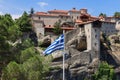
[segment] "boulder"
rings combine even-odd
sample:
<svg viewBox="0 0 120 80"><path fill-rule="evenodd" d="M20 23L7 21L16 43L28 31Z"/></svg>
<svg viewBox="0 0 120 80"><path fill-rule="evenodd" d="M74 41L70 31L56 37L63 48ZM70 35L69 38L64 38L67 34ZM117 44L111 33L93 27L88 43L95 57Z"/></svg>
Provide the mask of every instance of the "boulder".
<svg viewBox="0 0 120 80"><path fill-rule="evenodd" d="M51 39L49 35L47 36L46 36L43 38L39 40L39 45L42 47L48 47L51 43Z"/></svg>
<svg viewBox="0 0 120 80"><path fill-rule="evenodd" d="M64 51L56 51L51 54L53 59L53 61L61 61L62 59L63 54L62 56L63 52Z"/></svg>
<svg viewBox="0 0 120 80"><path fill-rule="evenodd" d="M77 50L82 51L86 50L87 48L86 36L85 35L83 31L82 33L75 34L77 35L72 37L74 38L70 39L68 39L70 40L66 39L67 40L69 41L66 41L66 46L67 48L70 47L76 48ZM70 36L69 34L66 34L66 36ZM76 32L78 32L77 30ZM68 38L70 37L66 37ZM79 30L79 29L78 28L78 30Z"/></svg>

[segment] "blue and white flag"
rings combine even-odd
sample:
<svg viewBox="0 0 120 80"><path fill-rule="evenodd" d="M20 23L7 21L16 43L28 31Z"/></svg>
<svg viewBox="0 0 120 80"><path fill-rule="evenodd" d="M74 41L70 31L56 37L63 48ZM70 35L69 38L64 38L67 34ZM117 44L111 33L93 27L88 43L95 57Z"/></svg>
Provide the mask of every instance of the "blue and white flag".
<svg viewBox="0 0 120 80"><path fill-rule="evenodd" d="M62 34L59 38L54 41L43 53L45 55L51 54L53 52L57 50L61 50L64 49L64 35Z"/></svg>

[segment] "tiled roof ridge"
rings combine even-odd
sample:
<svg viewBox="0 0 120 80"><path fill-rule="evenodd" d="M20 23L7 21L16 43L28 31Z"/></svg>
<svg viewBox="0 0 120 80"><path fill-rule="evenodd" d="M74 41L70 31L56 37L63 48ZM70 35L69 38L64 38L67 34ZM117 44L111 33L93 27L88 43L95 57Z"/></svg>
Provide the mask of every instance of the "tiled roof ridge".
<svg viewBox="0 0 120 80"><path fill-rule="evenodd" d="M51 12L63 13L68 13L68 11L66 10L49 10L48 13Z"/></svg>

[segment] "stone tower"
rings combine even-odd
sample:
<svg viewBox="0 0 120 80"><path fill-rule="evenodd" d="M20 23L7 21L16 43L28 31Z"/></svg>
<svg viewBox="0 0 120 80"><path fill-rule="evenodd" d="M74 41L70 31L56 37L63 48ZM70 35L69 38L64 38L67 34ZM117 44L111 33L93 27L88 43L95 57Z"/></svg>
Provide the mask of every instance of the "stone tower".
<svg viewBox="0 0 120 80"><path fill-rule="evenodd" d="M84 32L86 36L87 40L86 39L87 45L87 50L90 51L90 50L94 51L98 53L100 52L100 34L101 22L98 20L94 21L86 22L84 23L79 25L80 29L81 27L81 32Z"/></svg>

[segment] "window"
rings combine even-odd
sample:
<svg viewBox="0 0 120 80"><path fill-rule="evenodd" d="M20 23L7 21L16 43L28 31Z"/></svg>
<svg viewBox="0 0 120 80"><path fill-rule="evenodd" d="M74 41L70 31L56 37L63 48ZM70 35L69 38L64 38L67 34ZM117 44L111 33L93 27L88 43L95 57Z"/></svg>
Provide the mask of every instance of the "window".
<svg viewBox="0 0 120 80"><path fill-rule="evenodd" d="M95 33L97 31L95 28Z"/></svg>
<svg viewBox="0 0 120 80"><path fill-rule="evenodd" d="M96 46L97 46L97 43L93 44Z"/></svg>
<svg viewBox="0 0 120 80"><path fill-rule="evenodd" d="M77 15L77 20L79 18Z"/></svg>
<svg viewBox="0 0 120 80"><path fill-rule="evenodd" d="M97 38L97 35L95 35L95 38Z"/></svg>
<svg viewBox="0 0 120 80"><path fill-rule="evenodd" d="M41 19L41 17L37 17L40 19Z"/></svg>
<svg viewBox="0 0 120 80"><path fill-rule="evenodd" d="M63 19L63 16L61 16L61 19Z"/></svg>

